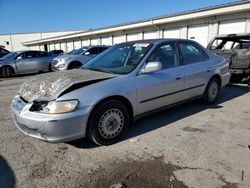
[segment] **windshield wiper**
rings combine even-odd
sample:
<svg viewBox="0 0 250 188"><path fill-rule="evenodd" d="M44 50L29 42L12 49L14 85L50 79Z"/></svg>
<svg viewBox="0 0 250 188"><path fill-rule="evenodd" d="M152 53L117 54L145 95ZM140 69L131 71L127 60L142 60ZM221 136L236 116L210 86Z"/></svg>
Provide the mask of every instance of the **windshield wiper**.
<svg viewBox="0 0 250 188"><path fill-rule="evenodd" d="M107 73L114 74L113 72L105 69L103 69L99 67L87 67L89 68L85 68L87 69L95 71L98 71Z"/></svg>

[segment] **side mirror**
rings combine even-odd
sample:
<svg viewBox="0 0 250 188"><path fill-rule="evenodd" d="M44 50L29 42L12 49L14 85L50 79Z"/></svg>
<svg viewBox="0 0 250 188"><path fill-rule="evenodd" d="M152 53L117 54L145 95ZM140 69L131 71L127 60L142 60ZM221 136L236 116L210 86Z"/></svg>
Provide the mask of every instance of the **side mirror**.
<svg viewBox="0 0 250 188"><path fill-rule="evenodd" d="M162 63L160 62L148 62L145 66L140 72L142 74L154 72L162 70Z"/></svg>
<svg viewBox="0 0 250 188"><path fill-rule="evenodd" d="M15 59L20 60L22 59L22 56L19 56Z"/></svg>
<svg viewBox="0 0 250 188"><path fill-rule="evenodd" d="M84 55L86 56L90 55L90 52L85 52Z"/></svg>

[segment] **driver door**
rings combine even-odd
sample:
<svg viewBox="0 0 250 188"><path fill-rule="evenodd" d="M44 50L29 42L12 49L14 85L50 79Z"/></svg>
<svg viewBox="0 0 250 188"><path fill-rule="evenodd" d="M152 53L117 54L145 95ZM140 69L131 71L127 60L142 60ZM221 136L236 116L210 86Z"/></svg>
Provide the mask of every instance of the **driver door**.
<svg viewBox="0 0 250 188"><path fill-rule="evenodd" d="M155 72L147 73L138 75L136 79L138 91L138 113L140 114L163 107L172 104L182 101L183 97L184 81L183 76L184 78L184 70L179 61L179 56L176 44L174 43L165 43L157 47L153 52L147 62L151 62L156 61L162 63L162 70Z"/></svg>

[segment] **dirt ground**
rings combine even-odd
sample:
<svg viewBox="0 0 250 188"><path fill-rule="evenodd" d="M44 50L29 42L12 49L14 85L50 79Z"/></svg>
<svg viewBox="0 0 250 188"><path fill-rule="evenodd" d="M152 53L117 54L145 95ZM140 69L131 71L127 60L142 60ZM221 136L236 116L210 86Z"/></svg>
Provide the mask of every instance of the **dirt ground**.
<svg viewBox="0 0 250 188"><path fill-rule="evenodd" d="M6 79L0 78L0 188L23 187L27 188L36 187L98 187L102 188L109 187L115 188L160 187L178 188L183 187L203 188L226 187L232 188L239 187L250 187L250 92L250 87L243 85L231 85L224 88L221 92L218 103L212 106L204 106L199 101L195 101L153 114L137 121L130 128L123 140L116 144L104 147L98 147L86 139L77 140L69 143L51 144L26 136L16 129L10 115L10 103L23 81L31 76L25 76Z"/></svg>

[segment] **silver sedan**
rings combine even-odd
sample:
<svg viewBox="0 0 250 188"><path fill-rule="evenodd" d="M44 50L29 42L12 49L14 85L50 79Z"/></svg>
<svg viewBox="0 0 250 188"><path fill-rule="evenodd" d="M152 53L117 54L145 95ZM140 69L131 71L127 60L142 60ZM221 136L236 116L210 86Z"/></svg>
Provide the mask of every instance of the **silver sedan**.
<svg viewBox="0 0 250 188"><path fill-rule="evenodd" d="M27 135L50 142L63 142L85 137L89 137L96 143L100 145L107 145L116 142L122 135L133 120L149 113L194 99L202 98L205 104L211 104L215 102L219 93L220 89L228 83L230 75L228 71L228 64L223 57L212 54L197 43L189 40L173 39L158 39L154 40L137 41L119 44L112 47L103 53L93 59L83 66L83 70L73 70L62 72L50 73L37 76L32 78L23 84L18 94L13 100L11 107L15 123L18 129Z"/></svg>
<svg viewBox="0 0 250 188"><path fill-rule="evenodd" d="M51 64L53 57L48 55L46 52L40 51L30 50L27 50L23 51L19 51L10 53L1 58L0 59L0 76L6 77L10 77L13 75L24 74L38 72L45 71L49 71L51 68Z"/></svg>

